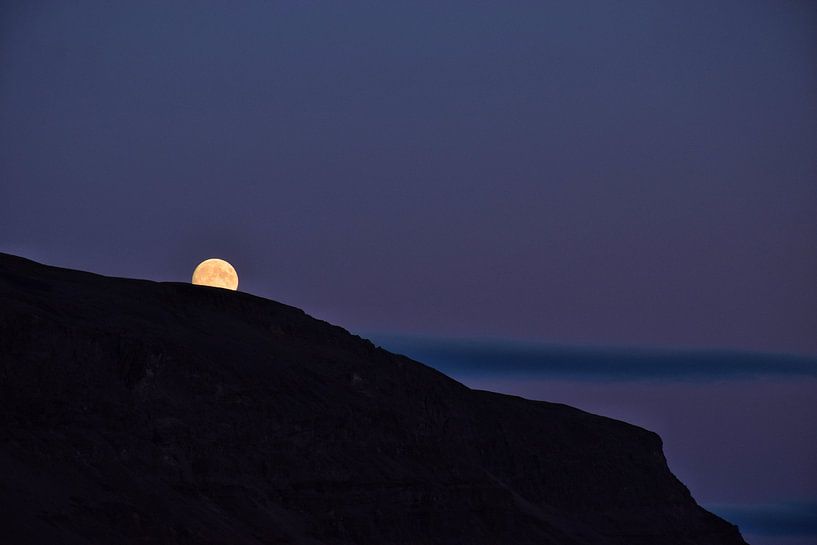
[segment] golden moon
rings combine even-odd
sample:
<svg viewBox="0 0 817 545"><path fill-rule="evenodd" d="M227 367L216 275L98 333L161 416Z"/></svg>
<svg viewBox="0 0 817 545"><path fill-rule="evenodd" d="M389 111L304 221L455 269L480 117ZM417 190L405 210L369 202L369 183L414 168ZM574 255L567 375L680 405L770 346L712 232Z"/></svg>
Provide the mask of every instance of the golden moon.
<svg viewBox="0 0 817 545"><path fill-rule="evenodd" d="M211 258L202 262L195 268L192 278L192 283L196 285L201 285L233 290L237 290L238 284L238 276L232 265L226 261L216 258Z"/></svg>

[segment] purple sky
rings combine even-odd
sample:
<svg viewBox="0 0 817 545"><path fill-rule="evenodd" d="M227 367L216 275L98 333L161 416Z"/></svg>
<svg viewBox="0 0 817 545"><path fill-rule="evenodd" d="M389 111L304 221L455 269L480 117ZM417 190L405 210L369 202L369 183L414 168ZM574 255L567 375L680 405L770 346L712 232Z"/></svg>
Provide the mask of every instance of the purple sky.
<svg viewBox="0 0 817 545"><path fill-rule="evenodd" d="M121 276L186 281L204 257L224 257L238 269L242 290L289 303L354 331L602 345L721 348L817 355L817 2L791 0L484 2L294 2L78 2L0 2L0 250L52 264ZM699 384L524 379L494 376L471 385L572 404L651 427L663 435L672 466L702 501L721 504L815 502L814 378L784 377Z"/></svg>
<svg viewBox="0 0 817 545"><path fill-rule="evenodd" d="M486 335L579 343L732 347L815 354L817 350L817 5L811 2L742 0L665 2L241 2L2 2L0 21L0 249L55 264L118 275L187 281L198 260L217 255L235 264L244 290L281 300L358 331L391 331L453 335Z"/></svg>

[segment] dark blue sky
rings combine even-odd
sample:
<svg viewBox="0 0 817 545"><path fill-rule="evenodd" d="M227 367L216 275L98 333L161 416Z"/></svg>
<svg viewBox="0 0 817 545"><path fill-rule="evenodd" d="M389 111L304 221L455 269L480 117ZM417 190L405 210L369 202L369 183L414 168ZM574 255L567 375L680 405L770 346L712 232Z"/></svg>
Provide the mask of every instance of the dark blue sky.
<svg viewBox="0 0 817 545"><path fill-rule="evenodd" d="M0 250L60 265L117 275L187 281L198 260L219 255L236 265L243 290L287 302L354 330L510 337L574 343L723 347L817 354L817 4L805 1L561 2L164 2L3 2L0 14Z"/></svg>

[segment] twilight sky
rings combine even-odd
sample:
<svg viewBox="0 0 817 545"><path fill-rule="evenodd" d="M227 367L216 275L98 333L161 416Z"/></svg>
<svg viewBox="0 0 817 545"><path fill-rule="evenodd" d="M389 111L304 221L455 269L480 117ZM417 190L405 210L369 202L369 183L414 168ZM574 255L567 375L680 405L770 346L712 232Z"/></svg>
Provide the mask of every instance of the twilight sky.
<svg viewBox="0 0 817 545"><path fill-rule="evenodd" d="M243 290L287 302L356 331L502 337L572 343L736 348L817 355L817 3L803 1L485 2L3 2L0 13L0 250L53 264L124 276L186 281L199 259L220 256L236 265Z"/></svg>
<svg viewBox="0 0 817 545"><path fill-rule="evenodd" d="M565 403L655 429L662 435L671 467L704 505L740 524L753 545L812 545L817 539L817 432L817 107L817 2L792 0L428 2L191 1L83 2L6 0L0 3L0 250L51 264L122 276L187 282L197 262L216 255L236 265L242 290L286 302L437 367L470 386ZM751 354L756 350L809 357Z"/></svg>

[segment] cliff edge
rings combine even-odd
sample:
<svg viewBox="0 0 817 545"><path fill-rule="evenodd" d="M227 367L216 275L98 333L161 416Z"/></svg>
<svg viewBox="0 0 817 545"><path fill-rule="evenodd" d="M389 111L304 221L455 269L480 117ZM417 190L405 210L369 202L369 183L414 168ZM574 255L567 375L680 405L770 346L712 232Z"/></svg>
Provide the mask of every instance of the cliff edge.
<svg viewBox="0 0 817 545"><path fill-rule="evenodd" d="M700 507L667 467L659 436L641 428L565 406L470 389L419 362L383 350L341 328L312 318L296 308L243 293L191 285L113 278L43 265L0 253L0 519L0 537L4 543L129 544L546 545L744 545L737 528Z"/></svg>

